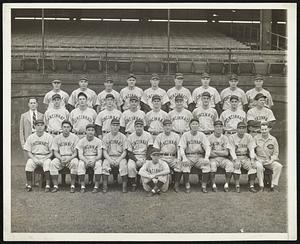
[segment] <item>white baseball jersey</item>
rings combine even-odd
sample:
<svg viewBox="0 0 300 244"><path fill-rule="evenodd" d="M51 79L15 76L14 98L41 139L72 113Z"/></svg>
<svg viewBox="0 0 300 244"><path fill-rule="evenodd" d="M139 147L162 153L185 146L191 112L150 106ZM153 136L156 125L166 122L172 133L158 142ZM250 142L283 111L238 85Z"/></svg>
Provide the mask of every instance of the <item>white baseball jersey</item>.
<svg viewBox="0 0 300 244"><path fill-rule="evenodd" d="M160 109L157 113L153 110L149 111L145 116L146 124L149 128L148 131L150 132L159 133L164 131L163 126L163 122L165 119L169 119L169 114L164 111Z"/></svg>
<svg viewBox="0 0 300 244"><path fill-rule="evenodd" d="M95 110L91 108L88 107L84 110L79 109L81 108L77 108L71 111L70 116L70 121L73 126L73 129L78 132L82 132L86 131L86 125L89 124L93 124L97 116L97 114Z"/></svg>
<svg viewBox="0 0 300 244"><path fill-rule="evenodd" d="M111 128L111 123L112 119L116 119L120 120L121 116L122 116L122 112L114 108L115 109L111 110L106 109L102 111L98 114L96 118L95 123L96 124L102 127L102 131L105 131L110 132Z"/></svg>
<svg viewBox="0 0 300 244"><path fill-rule="evenodd" d="M254 87L253 89L249 90L246 92L246 96L248 100L249 105L248 103L249 109L255 107L257 101L254 100L255 96L259 93L261 93L266 96L266 101L265 105L268 109L269 108L274 105L273 102L272 96L271 96L270 92L264 89L260 90L262 91L257 91Z"/></svg>
<svg viewBox="0 0 300 244"><path fill-rule="evenodd" d="M153 160L147 160L145 164L143 165L139 171L139 174L144 177L148 177L150 178L152 174L155 174L164 171L170 171L169 167L167 163L161 160L159 160L159 162L155 164L151 161Z"/></svg>
<svg viewBox="0 0 300 244"><path fill-rule="evenodd" d="M216 137L214 133L208 136L208 140L210 144L211 148L211 151L222 151L226 149L230 149L232 147L229 141L228 137L222 134L220 137Z"/></svg>
<svg viewBox="0 0 300 244"><path fill-rule="evenodd" d="M170 108L173 109L175 108L175 98L177 95L181 95L183 98L184 102L184 106L187 110L189 104L193 102L192 96L190 90L184 87L180 87L182 88L178 90L176 87L171 87L167 92L168 97L170 101Z"/></svg>
<svg viewBox="0 0 300 244"><path fill-rule="evenodd" d="M220 95L219 95L218 91L214 88L210 86L209 86L206 88L205 88L202 86L195 89L192 94L192 98L196 105L196 107L198 107L202 106L202 101L201 99L203 92L209 92L211 96L210 102L210 106L212 107L216 107L214 106L221 101Z"/></svg>
<svg viewBox="0 0 300 244"><path fill-rule="evenodd" d="M98 156L98 150L102 149L102 142L99 138L95 137L90 141L86 138L88 137L83 137L83 138L79 140L76 146L76 149L78 149L78 151L83 153L83 156Z"/></svg>
<svg viewBox="0 0 300 244"><path fill-rule="evenodd" d="M135 155L141 155L145 156L147 153L147 148L151 145L153 145L153 141L152 137L149 132L143 131L142 135L140 136L139 136L135 133L130 134L127 139L128 141L128 151L130 151Z"/></svg>
<svg viewBox="0 0 300 244"><path fill-rule="evenodd" d="M235 111L230 110L232 109L228 109L224 111L223 111L220 116L220 120L223 122L224 130L229 131L236 131L238 123L244 121L242 122L246 122L246 113L242 110L239 109Z"/></svg>
<svg viewBox="0 0 300 244"><path fill-rule="evenodd" d="M121 117L120 121L120 125L121 127L125 127L125 132L127 133L131 133L135 132L134 124L137 119L143 120L144 122L144 126L146 126L145 115L144 111L138 110L134 112L130 111L132 110L127 110L125 111L124 111Z"/></svg>
<svg viewBox="0 0 300 244"><path fill-rule="evenodd" d="M120 94L121 98L124 103L123 108L124 111L128 109L129 109L129 104L131 95L132 96L137 96L141 102L141 100L143 95L143 90L140 88L135 86L133 89L129 89L129 87L128 86L122 89L121 88ZM137 107L140 108L140 106Z"/></svg>
<svg viewBox="0 0 300 244"><path fill-rule="evenodd" d="M87 96L87 102L88 106L92 108L93 107L95 106L97 98L97 94L92 90L88 88L87 89L83 91L79 88L72 92L70 97L68 103L76 108L77 106L78 108L78 94L81 92L85 93Z"/></svg>
<svg viewBox="0 0 300 244"><path fill-rule="evenodd" d="M189 132L186 132L182 135L179 143L179 147L186 151L184 152L187 153L197 153L204 154L206 150L210 147L210 144L205 134L199 131L194 135L191 134L191 131L187 131Z"/></svg>
<svg viewBox="0 0 300 244"><path fill-rule="evenodd" d="M113 136L112 133L107 133L109 134L104 135L103 140L103 149L106 150L110 157L111 156L120 156L124 151L128 149L128 143L127 139L125 135L119 132L118 132L116 136Z"/></svg>
<svg viewBox="0 0 300 244"><path fill-rule="evenodd" d="M49 134L45 132L44 132L42 136L39 136L35 133L30 135L27 139L24 146L24 150L25 150L32 153L32 154L45 155L50 153L51 151L53 139L53 137Z"/></svg>
<svg viewBox="0 0 300 244"><path fill-rule="evenodd" d="M70 156L75 152L77 143L78 143L79 139L75 134L71 133L70 133L68 137L66 137L62 134L58 135L53 139L52 150L57 151L62 156Z"/></svg>
<svg viewBox="0 0 300 244"><path fill-rule="evenodd" d="M106 92L108 91L104 90L98 94L96 102L96 105L100 106L100 111L103 111L106 107L106 103L105 99L107 94L111 94L113 95L115 99L114 101L116 102L114 104L117 109L119 105L119 108L123 103L123 102L120 95L117 91L113 90L110 92Z"/></svg>
<svg viewBox="0 0 300 244"><path fill-rule="evenodd" d="M52 108L54 106L53 104L52 97L54 94L58 94L60 95L62 99L61 100L60 107L65 107L66 104L68 104L69 97L68 93L64 92L66 91L61 90L58 92L56 92L52 90L47 93L46 94L44 98L43 103L48 105L48 108Z"/></svg>
<svg viewBox="0 0 300 244"><path fill-rule="evenodd" d="M194 117L193 116L191 112L185 109L184 109L180 112L176 111L176 109L175 109L169 112L170 121L171 120L172 122L172 129L177 132L182 133L190 130L189 125L190 120Z"/></svg>
<svg viewBox="0 0 300 244"><path fill-rule="evenodd" d="M255 142L257 146L255 150L256 150L256 154L259 160L264 161L268 161L272 159L274 160L278 160L279 152L279 148L277 140L274 136L270 135L269 134L267 138L263 138L261 134L259 134L254 137Z"/></svg>
<svg viewBox="0 0 300 244"><path fill-rule="evenodd" d="M255 107L249 110L248 109L247 116L247 121L253 120L262 122L262 121L266 122L275 121L276 119L272 111L272 110L269 109L264 107L261 109L257 109L259 108Z"/></svg>
<svg viewBox="0 0 300 244"><path fill-rule="evenodd" d="M201 106L195 109L194 110L192 114L193 114L194 118L197 118L199 121L199 131L213 131L214 129L214 121L218 120L218 114L216 110L214 108L210 107L205 109Z"/></svg>
<svg viewBox="0 0 300 244"><path fill-rule="evenodd" d="M150 88L149 88L145 90L142 98L142 102L150 106L151 109L153 109L152 98L155 95L159 95L161 99L161 103L163 104L167 104L165 103L169 102L169 99L167 95L166 91L161 88L158 88L154 90L151 86Z"/></svg>
<svg viewBox="0 0 300 244"><path fill-rule="evenodd" d="M243 105L247 104L248 103L247 98L245 92L241 89L237 87L235 90L231 90L231 89L232 88L228 87L223 90L222 90L220 94L223 105L223 110L231 109L230 98L232 95L236 95L239 98L238 109L242 109L243 111Z"/></svg>
<svg viewBox="0 0 300 244"><path fill-rule="evenodd" d="M67 120L69 117L69 112L63 107L57 109L55 108L48 108L45 113L44 116L44 121L48 131L62 131L62 124L61 126L62 121Z"/></svg>
<svg viewBox="0 0 300 244"><path fill-rule="evenodd" d="M164 133L160 133L156 138L154 142L153 147L159 149L161 153L176 154L177 152L180 139L180 137L177 133L173 132L172 132L168 135L167 135L163 132Z"/></svg>
<svg viewBox="0 0 300 244"><path fill-rule="evenodd" d="M234 134L229 137L229 141L231 145L235 150L236 157L237 156L249 156L249 152L256 147L255 141L251 135L247 133L245 133L242 139L237 135L239 134Z"/></svg>

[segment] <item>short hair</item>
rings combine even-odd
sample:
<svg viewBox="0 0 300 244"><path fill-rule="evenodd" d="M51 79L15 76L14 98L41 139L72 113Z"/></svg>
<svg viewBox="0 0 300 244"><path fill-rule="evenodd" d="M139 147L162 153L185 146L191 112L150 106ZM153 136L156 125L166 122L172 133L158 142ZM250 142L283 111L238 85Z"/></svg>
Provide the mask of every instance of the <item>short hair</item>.
<svg viewBox="0 0 300 244"><path fill-rule="evenodd" d="M195 118L193 118L193 120L192 118L189 124L189 126L192 122L196 122L199 123L199 120Z"/></svg>
<svg viewBox="0 0 300 244"><path fill-rule="evenodd" d="M37 103L38 101L37 97L29 97L28 100L28 104L32 98L33 99L36 100Z"/></svg>

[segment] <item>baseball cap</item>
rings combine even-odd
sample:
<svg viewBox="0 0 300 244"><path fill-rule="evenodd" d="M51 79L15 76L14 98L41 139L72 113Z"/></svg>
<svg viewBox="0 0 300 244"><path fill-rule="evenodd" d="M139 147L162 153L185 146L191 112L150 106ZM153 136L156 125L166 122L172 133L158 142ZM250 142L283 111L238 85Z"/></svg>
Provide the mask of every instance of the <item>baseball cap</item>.
<svg viewBox="0 0 300 244"><path fill-rule="evenodd" d="M83 80L88 81L88 80L87 76L83 75L81 77L80 75L80 80Z"/></svg>
<svg viewBox="0 0 300 244"><path fill-rule="evenodd" d="M223 124L221 120L217 120L214 122L214 126L219 125L223 126Z"/></svg>
<svg viewBox="0 0 300 244"><path fill-rule="evenodd" d="M54 83L61 83L61 80L55 79L51 82Z"/></svg>
<svg viewBox="0 0 300 244"><path fill-rule="evenodd" d="M244 123L244 122L240 122L237 124L237 128L243 128L248 126Z"/></svg>
<svg viewBox="0 0 300 244"><path fill-rule="evenodd" d="M155 79L159 80L159 78L158 74L154 73L153 73L151 77L151 79Z"/></svg>
<svg viewBox="0 0 300 244"><path fill-rule="evenodd" d="M175 76L176 79L183 79L183 74L181 73L176 73Z"/></svg>
<svg viewBox="0 0 300 244"><path fill-rule="evenodd" d="M163 121L163 125L173 124L172 123L172 121L170 119L166 119Z"/></svg>
<svg viewBox="0 0 300 244"><path fill-rule="evenodd" d="M111 124L119 125L120 123L121 122L117 119L115 118L111 120Z"/></svg>
<svg viewBox="0 0 300 244"><path fill-rule="evenodd" d="M203 98L204 96L209 97L211 97L210 93L206 91L202 93Z"/></svg>
<svg viewBox="0 0 300 244"><path fill-rule="evenodd" d="M70 121L66 120L64 120L63 122L62 120L62 124L61 122L62 126L65 124L69 124L72 128L72 125Z"/></svg>
<svg viewBox="0 0 300 244"><path fill-rule="evenodd" d="M138 101L140 99L135 95L134 95L130 97L129 101L135 100Z"/></svg>
<svg viewBox="0 0 300 244"><path fill-rule="evenodd" d="M261 98L266 98L266 96L261 93L258 93L254 98L254 100L259 100Z"/></svg>
<svg viewBox="0 0 300 244"><path fill-rule="evenodd" d="M255 77L255 80L263 80L263 76L259 74L258 73Z"/></svg>
<svg viewBox="0 0 300 244"><path fill-rule="evenodd" d="M129 74L127 79L131 78L131 77L136 79L136 76L132 73Z"/></svg>
<svg viewBox="0 0 300 244"><path fill-rule="evenodd" d="M44 120L42 119L38 119L35 121L35 125L42 124L44 124Z"/></svg>
<svg viewBox="0 0 300 244"><path fill-rule="evenodd" d="M236 100L238 101L239 99L239 97L235 95L232 95L229 100L230 100L230 101L235 99Z"/></svg>
<svg viewBox="0 0 300 244"><path fill-rule="evenodd" d="M161 102L161 97L158 95L156 94L152 96L152 101L156 100L160 100Z"/></svg>
<svg viewBox="0 0 300 244"><path fill-rule="evenodd" d="M203 72L205 73L202 73L201 78L210 78L210 76L207 72Z"/></svg>
<svg viewBox="0 0 300 244"><path fill-rule="evenodd" d="M151 153L151 156L158 155L160 155L160 150L159 149L155 149L155 147Z"/></svg>
<svg viewBox="0 0 300 244"><path fill-rule="evenodd" d="M176 94L175 101L184 100L182 95L180 94L178 94L177 96Z"/></svg>
<svg viewBox="0 0 300 244"><path fill-rule="evenodd" d="M62 99L61 98L60 94L55 94L52 96L52 100L54 100L56 98Z"/></svg>
<svg viewBox="0 0 300 244"><path fill-rule="evenodd" d="M78 99L80 96L84 96L87 100L87 96L84 92L80 92L77 96Z"/></svg>
<svg viewBox="0 0 300 244"><path fill-rule="evenodd" d="M105 98L106 99L110 98L115 99L115 97L111 94L107 94Z"/></svg>
<svg viewBox="0 0 300 244"><path fill-rule="evenodd" d="M259 121L251 120L249 121L248 122L248 127L259 127L260 126L260 122Z"/></svg>
<svg viewBox="0 0 300 244"><path fill-rule="evenodd" d="M113 81L112 77L107 77L105 81L103 82L106 83L113 83Z"/></svg>
<svg viewBox="0 0 300 244"><path fill-rule="evenodd" d="M90 128L94 128L95 130L95 125L93 124L87 124L86 127L86 129Z"/></svg>
<svg viewBox="0 0 300 244"><path fill-rule="evenodd" d="M230 80L238 80L238 76L236 74L232 74L230 77Z"/></svg>
<svg viewBox="0 0 300 244"><path fill-rule="evenodd" d="M144 124L143 120L139 119L137 119L134 123L134 125L144 125Z"/></svg>
<svg viewBox="0 0 300 244"><path fill-rule="evenodd" d="M193 122L198 122L199 124L199 120L195 118L191 119L191 120L189 124L191 124Z"/></svg>

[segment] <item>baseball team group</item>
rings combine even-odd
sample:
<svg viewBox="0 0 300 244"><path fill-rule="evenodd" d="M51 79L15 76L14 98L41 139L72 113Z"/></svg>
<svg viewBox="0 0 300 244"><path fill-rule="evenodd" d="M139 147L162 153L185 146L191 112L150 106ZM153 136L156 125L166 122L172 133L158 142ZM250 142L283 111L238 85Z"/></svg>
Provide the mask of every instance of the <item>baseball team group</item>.
<svg viewBox="0 0 300 244"><path fill-rule="evenodd" d="M136 85L136 76L130 73L127 78L127 86L121 89L120 93L113 89L113 79L108 76L104 82L105 89L98 94L88 87L88 77L82 76L79 80L79 88L73 91L70 96L61 89L61 80L52 80L53 89L46 94L43 101L48 107L44 114L38 112L38 99L33 97L28 99L29 110L21 115L20 124L20 140L27 162L25 167L26 177L26 191L32 191L34 171L38 167L42 167L46 181L45 192L59 192L58 176L61 170L68 167L71 179L70 193L75 193L78 182L81 194L86 191L86 183L85 174L89 174L89 183L93 185L93 193L108 191L108 178L112 172L118 172L122 180L122 192L135 191L140 184L147 193L147 197L166 192L170 187L176 192L180 191L180 183L182 177L186 194L191 191L189 176L193 168L198 168L202 172L199 176L202 193L208 193L208 182L213 192L217 192L215 175L219 167L225 169L225 181L222 188L226 192L230 191L230 183L232 176L235 184L234 191L240 193L240 182L241 168L248 172L249 192L264 192L264 172L266 168L273 172L269 191L278 191L278 184L282 168L278 157L279 151L277 139L270 132L276 120L272 111L273 101L270 93L263 88L264 78L257 74L254 79L254 87L245 93L238 85L238 75L232 74L229 78L229 86L219 93L210 83L211 79L209 73L201 73L201 85L192 92L183 86L184 74L176 73L174 79L175 86L166 91L159 87L160 77L153 73L150 79L151 86L144 91ZM114 181L117 181L118 175L113 174ZM88 173L87 168L92 168L92 173ZM254 186L257 178L258 186Z"/></svg>

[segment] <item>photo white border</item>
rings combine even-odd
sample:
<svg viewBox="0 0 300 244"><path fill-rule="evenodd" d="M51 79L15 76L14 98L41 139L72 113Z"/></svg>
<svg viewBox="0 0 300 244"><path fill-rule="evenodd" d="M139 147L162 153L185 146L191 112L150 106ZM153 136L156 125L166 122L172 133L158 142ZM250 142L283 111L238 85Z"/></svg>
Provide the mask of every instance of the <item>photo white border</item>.
<svg viewBox="0 0 300 244"><path fill-rule="evenodd" d="M220 233L201 233L197 234L177 233L156 233L150 234L120 233L116 234L104 233L95 234L85 233L51 233L51 235L46 235L43 233L11 233L11 153L3 153L3 204L4 208L3 217L4 218L3 237L5 241L22 241L26 240L37 241L61 241L65 240L72 241L122 241L126 240L137 241L159 241L174 240L178 241L217 240L230 241L243 240L296 240L297 236L297 185L296 154L297 150L296 143L296 111L297 103L296 96L297 92L296 81L297 83L296 74L297 62L296 58L297 14L297 3L100 3L31 3L13 4L5 3L3 6L3 113L5 120L3 120L3 152L11 152L11 44L11 17L10 13L12 8L57 8L88 9L94 8L109 9L146 9L150 8L155 9L187 9L191 8L212 9L287 9L288 56L287 60L288 74L287 78L288 86L287 90L288 106L288 113L287 117L288 125L288 138L287 159L289 164L287 173L288 177L287 181L288 193L288 233L236 233L232 234Z"/></svg>

